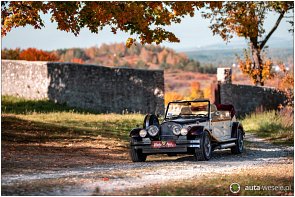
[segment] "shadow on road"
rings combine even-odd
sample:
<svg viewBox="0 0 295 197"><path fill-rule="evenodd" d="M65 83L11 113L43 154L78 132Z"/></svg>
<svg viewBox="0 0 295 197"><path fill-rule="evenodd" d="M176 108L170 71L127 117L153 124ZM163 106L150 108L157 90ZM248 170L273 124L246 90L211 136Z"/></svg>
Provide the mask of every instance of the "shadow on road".
<svg viewBox="0 0 295 197"><path fill-rule="evenodd" d="M245 144L245 149L243 153L235 155L231 153L230 149L220 150L213 150L212 157L208 162L224 161L229 162L249 161L262 160L266 160L281 157L294 157L294 147L279 145L274 145L260 138L259 138L252 134L246 135ZM149 156L147 162L158 162L156 163L165 162L184 162L188 161L192 162L196 162L196 161L193 155L179 155L171 157L164 154L161 155Z"/></svg>

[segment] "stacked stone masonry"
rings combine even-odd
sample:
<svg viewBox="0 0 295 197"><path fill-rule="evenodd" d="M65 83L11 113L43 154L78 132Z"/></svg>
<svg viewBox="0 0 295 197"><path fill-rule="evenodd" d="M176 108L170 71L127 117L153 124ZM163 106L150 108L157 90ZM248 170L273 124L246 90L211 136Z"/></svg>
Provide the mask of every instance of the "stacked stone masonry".
<svg viewBox="0 0 295 197"><path fill-rule="evenodd" d="M28 61L2 60L2 95L11 95L33 99L43 99L47 98L57 103L64 103L72 107L87 109L101 113L120 113L124 112L157 113L164 114L164 74L162 70L147 70L123 68L113 68L94 65L87 65L68 63L32 62Z"/></svg>
<svg viewBox="0 0 295 197"><path fill-rule="evenodd" d="M271 110L276 110L280 104L285 105L286 97L283 93L279 91L274 88L247 85L225 84L220 84L219 92L220 94L220 103L225 104L231 104L234 106L238 116L243 116L252 112L258 111Z"/></svg>

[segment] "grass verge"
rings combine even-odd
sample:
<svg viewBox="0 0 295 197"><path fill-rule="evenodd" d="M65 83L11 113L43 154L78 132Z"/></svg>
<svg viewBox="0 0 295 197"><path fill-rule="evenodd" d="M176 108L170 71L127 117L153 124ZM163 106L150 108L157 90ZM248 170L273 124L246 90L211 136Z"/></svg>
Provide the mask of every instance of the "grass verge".
<svg viewBox="0 0 295 197"><path fill-rule="evenodd" d="M36 101L6 96L2 98L1 134L2 168L2 173L16 173L25 171L32 172L30 171L66 168L76 166L85 166L102 163L125 162L129 160L127 150L130 130L138 125L142 125L144 116L140 114L127 114L123 115L117 114L94 114L89 112L74 110L63 105L56 104L46 100Z"/></svg>
<svg viewBox="0 0 295 197"><path fill-rule="evenodd" d="M81 110L74 110L64 105L56 104L47 100L37 100L37 101L18 98L10 96L2 96L2 115L2 123L7 124L14 124L21 131L22 121L30 122L40 128L44 128L46 132L44 135L48 137L52 135L56 136L64 136L67 134L84 135L95 136L100 135L107 138L116 138L121 140L128 141L129 131L137 125L142 125L142 123L144 116L140 114L127 114L123 115L119 114L93 114L89 112Z"/></svg>
<svg viewBox="0 0 295 197"><path fill-rule="evenodd" d="M2 139L8 139L7 136L11 136L8 138L12 141L42 142L56 140L70 139L72 138L81 139L89 137L93 137L100 136L107 139L111 138L127 142L129 138L129 131L137 124L141 123L142 119L141 115L115 115L111 114L107 115L93 115L89 114L87 115L65 112L58 113L43 114L21 115L2 115Z"/></svg>
<svg viewBox="0 0 295 197"><path fill-rule="evenodd" d="M293 145L294 145L294 120L293 111L288 111L284 113L277 113L274 111L267 111L269 112L258 113L254 113L245 117L242 121L243 126L246 132L254 133L261 137L265 138L270 141L276 144Z"/></svg>
<svg viewBox="0 0 295 197"><path fill-rule="evenodd" d="M6 95L1 97L2 101L1 105L1 109L2 113L21 114L43 113L60 112L71 112L86 113L90 113L90 111L73 108L68 107L64 104L60 104L54 103L54 102L47 99L37 100L31 100L23 98L12 96L8 96Z"/></svg>

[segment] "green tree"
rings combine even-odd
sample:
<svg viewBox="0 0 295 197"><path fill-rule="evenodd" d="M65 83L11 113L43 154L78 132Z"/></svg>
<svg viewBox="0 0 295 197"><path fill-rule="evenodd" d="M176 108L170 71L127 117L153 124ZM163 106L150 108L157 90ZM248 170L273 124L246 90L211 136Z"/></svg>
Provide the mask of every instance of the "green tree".
<svg viewBox="0 0 295 197"><path fill-rule="evenodd" d="M20 59L20 55L21 51L20 48L12 49L3 48L5 49L1 50L1 58L3 59L18 60Z"/></svg>

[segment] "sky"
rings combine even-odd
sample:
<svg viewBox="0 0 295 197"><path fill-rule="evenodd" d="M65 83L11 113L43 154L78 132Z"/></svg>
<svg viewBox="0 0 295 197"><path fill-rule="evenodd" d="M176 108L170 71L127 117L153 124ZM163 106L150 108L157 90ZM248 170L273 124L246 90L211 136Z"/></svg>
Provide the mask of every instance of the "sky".
<svg viewBox="0 0 295 197"><path fill-rule="evenodd" d="M95 46L99 46L104 43L110 44L111 43L118 43L125 42L129 36L127 33L117 31L117 34L113 34L110 30L110 28L106 28L97 34L92 33L86 28L82 29L78 36L74 36L74 34L63 31L57 30L57 24L50 22L50 15L43 15L43 19L45 23L45 27L40 30L29 26L15 28L4 37L2 39L2 48L19 48L23 49L32 47L44 50L51 50L77 47L80 48L85 48ZM173 32L180 39L180 43L173 43L165 42L160 45L174 49L177 51L187 51L201 47L217 44L226 45L226 44L219 36L214 36L208 27L211 21L201 18L200 13L196 13L194 17L185 17L180 24L174 24L166 28ZM293 41L293 34L288 32L290 26L284 18L280 25L269 40L270 42L275 39L278 40L289 40ZM266 32L271 29L278 16L274 14L268 14L265 24ZM243 43L247 46L246 41L242 38L235 37L231 42L227 44L228 46L234 45L234 43ZM293 42L289 43L293 46Z"/></svg>

